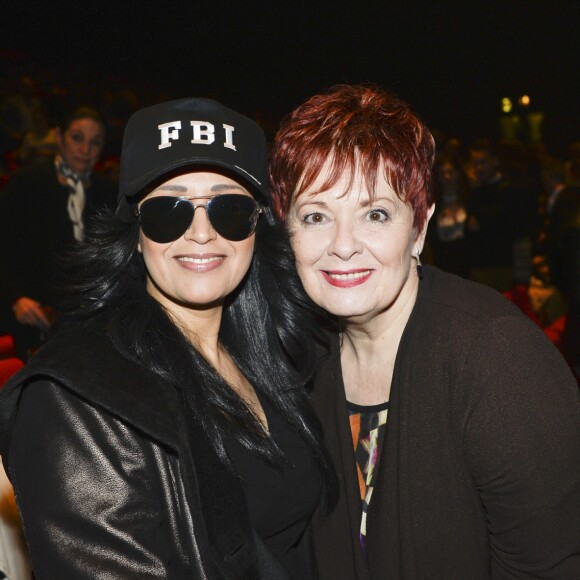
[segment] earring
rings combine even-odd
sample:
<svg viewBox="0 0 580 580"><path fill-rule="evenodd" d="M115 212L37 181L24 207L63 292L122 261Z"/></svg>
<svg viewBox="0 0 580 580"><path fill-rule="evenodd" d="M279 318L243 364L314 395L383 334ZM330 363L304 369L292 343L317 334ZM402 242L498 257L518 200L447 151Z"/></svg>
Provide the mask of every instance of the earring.
<svg viewBox="0 0 580 580"><path fill-rule="evenodd" d="M418 250L416 255L417 263L417 274L419 279L422 280L423 278L423 266L421 262L420 257L419 251Z"/></svg>

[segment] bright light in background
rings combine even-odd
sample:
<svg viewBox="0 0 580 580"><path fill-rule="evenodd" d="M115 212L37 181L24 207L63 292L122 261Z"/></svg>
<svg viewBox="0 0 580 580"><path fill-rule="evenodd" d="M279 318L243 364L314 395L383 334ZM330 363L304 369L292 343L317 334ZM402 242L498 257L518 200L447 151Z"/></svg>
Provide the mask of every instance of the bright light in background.
<svg viewBox="0 0 580 580"><path fill-rule="evenodd" d="M503 113L507 113L511 112L512 108L512 102L509 98L505 97L501 99L501 105Z"/></svg>
<svg viewBox="0 0 580 580"><path fill-rule="evenodd" d="M529 106L531 101L529 96L527 95L522 95L519 100L520 105L525 106Z"/></svg>

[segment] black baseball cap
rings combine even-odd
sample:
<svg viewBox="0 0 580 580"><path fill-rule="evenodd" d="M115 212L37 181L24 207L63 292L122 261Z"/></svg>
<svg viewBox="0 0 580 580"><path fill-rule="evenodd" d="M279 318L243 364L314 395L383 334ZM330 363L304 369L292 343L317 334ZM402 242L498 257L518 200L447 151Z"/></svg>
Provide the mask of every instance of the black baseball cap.
<svg viewBox="0 0 580 580"><path fill-rule="evenodd" d="M250 191L258 193L267 201L269 197L267 170L267 147L264 133L257 123L211 99L203 98L186 98L158 104L138 110L130 118L125 128L122 145L118 201L124 200L135 201L146 187L181 168L198 167L219 169L247 186Z"/></svg>

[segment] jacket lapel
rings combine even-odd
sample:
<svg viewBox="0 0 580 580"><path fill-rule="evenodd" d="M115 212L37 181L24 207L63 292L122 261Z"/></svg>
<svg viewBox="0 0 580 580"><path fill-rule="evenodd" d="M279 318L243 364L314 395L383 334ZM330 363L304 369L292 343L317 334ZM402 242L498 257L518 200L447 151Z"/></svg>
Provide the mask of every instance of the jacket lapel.
<svg viewBox="0 0 580 580"><path fill-rule="evenodd" d="M32 379L39 376L53 380L82 397L141 430L153 439L175 450L179 449L180 431L177 419L180 415L178 393L163 383L160 378L125 358L109 343L103 340L102 329L91 326L75 324L63 329L42 347L39 351L27 364L23 370L12 378L3 390L2 398L13 399L15 394ZM6 421L13 409L1 406ZM131 377L131 380L120 380L120 377Z"/></svg>
<svg viewBox="0 0 580 580"><path fill-rule="evenodd" d="M332 336L330 352L321 356L311 401L323 426L325 443L332 457L339 480L340 490L339 503L332 513L327 516L317 513L313 522L315 550L321 580L334 580L338 578L365 580L369 578L360 543L359 533L362 514L362 507L356 469L352 439L340 364L340 352L337 336Z"/></svg>

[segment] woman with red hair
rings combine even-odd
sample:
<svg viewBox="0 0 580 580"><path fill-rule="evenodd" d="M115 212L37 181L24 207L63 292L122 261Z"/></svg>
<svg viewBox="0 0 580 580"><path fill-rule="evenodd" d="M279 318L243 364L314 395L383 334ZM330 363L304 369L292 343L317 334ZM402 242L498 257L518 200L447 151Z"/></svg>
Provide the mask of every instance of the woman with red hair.
<svg viewBox="0 0 580 580"><path fill-rule="evenodd" d="M321 579L435 579L580 578L580 413L577 384L557 350L527 318L495 291L420 263L428 222L434 211L431 177L435 146L431 134L408 106L390 93L371 86L338 86L303 103L284 121L276 137L270 169L274 203L279 218L287 224L298 270L307 294L321 310L326 327L312 401L324 426L326 441L341 480L341 502L331 515L316 518L313 534Z"/></svg>

